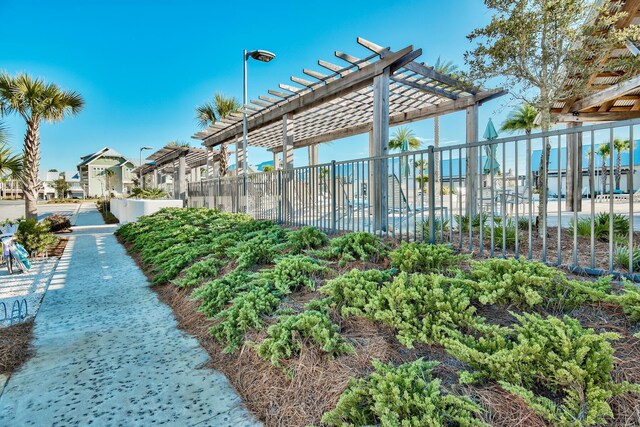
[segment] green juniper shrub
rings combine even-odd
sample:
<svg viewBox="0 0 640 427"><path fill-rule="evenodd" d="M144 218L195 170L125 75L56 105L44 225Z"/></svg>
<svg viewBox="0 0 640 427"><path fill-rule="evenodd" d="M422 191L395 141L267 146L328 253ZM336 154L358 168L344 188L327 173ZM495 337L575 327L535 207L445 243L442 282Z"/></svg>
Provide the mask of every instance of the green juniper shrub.
<svg viewBox="0 0 640 427"><path fill-rule="evenodd" d="M439 363L428 361L418 360L395 367L376 360L372 362L375 369L368 377L351 380L347 389L342 393L335 409L324 414L322 422L330 426L350 427L369 426L437 427L444 426L486 426L477 417L482 411L481 407L468 398L444 393L439 379L433 379L431 371Z"/></svg>
<svg viewBox="0 0 640 427"><path fill-rule="evenodd" d="M272 275L275 289L284 295L294 291L300 290L303 286L313 290L316 288L312 278L328 271L328 269L322 265L316 260L307 256L301 255L286 255L276 260Z"/></svg>
<svg viewBox="0 0 640 427"><path fill-rule="evenodd" d="M303 342L308 342L317 347L330 356L336 356L353 352L353 348L349 345L339 333L339 327L331 321L326 314L316 311L306 311L300 314L281 316L276 323L268 328L267 336L257 347L258 355L278 367L282 366L282 360L290 359L301 351Z"/></svg>
<svg viewBox="0 0 640 427"><path fill-rule="evenodd" d="M575 281L571 281L561 272L540 262L517 259L492 258L480 261L471 261L471 270L469 274L468 291L470 296L482 304L514 305L520 307L541 307L562 311L572 309L587 301L594 301L604 298L603 288L610 279L606 278L589 286Z"/></svg>
<svg viewBox="0 0 640 427"><path fill-rule="evenodd" d="M436 272L444 273L450 269L457 266L468 257L455 254L450 245L433 245L421 242L408 243L402 242L401 246L397 249L390 252L391 266L405 272L425 273Z"/></svg>
<svg viewBox="0 0 640 427"><path fill-rule="evenodd" d="M259 283L261 280L254 280L249 290L238 293L231 302L231 305L219 312L214 318L216 322L209 330L216 340L227 345L224 351L228 353L233 352L243 343L245 334L250 330L260 328L263 324L263 317L274 312L280 303L281 296L274 292L267 283Z"/></svg>
<svg viewBox="0 0 640 427"><path fill-rule="evenodd" d="M373 270L364 271L353 269L353 270L327 282L327 284L318 290L329 297L326 302L341 310L342 315L346 316L351 315L360 315L364 314L363 310L369 303L372 297L378 293L383 283L391 278L391 273L387 271Z"/></svg>
<svg viewBox="0 0 640 427"><path fill-rule="evenodd" d="M272 234L265 230L265 231L256 232L254 236L243 242L242 242L228 250L228 257L236 260L238 264L238 268L245 269L249 269L256 265L271 263L278 254L278 246L280 242L277 236Z"/></svg>
<svg viewBox="0 0 640 427"><path fill-rule="evenodd" d="M179 287L197 287L205 279L215 277L218 271L218 268L224 265L224 261L214 257L209 257L190 265L185 271L185 276L181 279L175 281L175 285Z"/></svg>
<svg viewBox="0 0 640 427"><path fill-rule="evenodd" d="M201 301L197 311L211 318L217 315L223 308L229 304L238 293L249 290L251 285L249 274L239 270L235 270L220 278L206 283L192 292L191 296L192 300Z"/></svg>
<svg viewBox="0 0 640 427"><path fill-rule="evenodd" d="M340 260L340 266L344 266L348 262L359 260L360 261L366 261L377 262L386 255L388 249L379 238L370 233L364 232L353 232L330 240L330 247L327 254L330 258Z"/></svg>
<svg viewBox="0 0 640 427"><path fill-rule="evenodd" d="M362 310L366 316L395 328L399 342L412 349L414 341L430 344L437 343L441 339L456 333L456 330L470 330L483 321L475 315L476 308L471 305L470 299L465 290L467 280L434 274L409 274L403 272L394 278L392 282L386 284L370 297L370 301Z"/></svg>
<svg viewBox="0 0 640 427"><path fill-rule="evenodd" d="M328 243L328 239L325 233L324 233L315 227L310 226L306 226L289 233L287 238L289 247L292 253L297 254L309 249L315 249L323 247Z"/></svg>
<svg viewBox="0 0 640 427"><path fill-rule="evenodd" d="M29 218L20 222L15 236L18 243L22 245L31 256L36 256L46 251L51 246L59 240L55 235L51 233L50 228L48 223L44 221L40 222L33 218Z"/></svg>
<svg viewBox="0 0 640 427"><path fill-rule="evenodd" d="M624 292L620 294L612 295L608 295L602 300L621 306L628 317L635 322L640 322L640 289L637 285L631 284L626 284Z"/></svg>
<svg viewBox="0 0 640 427"><path fill-rule="evenodd" d="M536 314L513 314L519 322L499 339L494 338L445 338L441 342L452 356L476 369L474 373L462 372L460 381L470 383L486 378L498 381L503 387L522 398L535 411L554 425L579 426L603 424L612 414L608 401L612 396L631 391L640 392L640 386L626 383L614 383L611 376L613 369L613 349L609 342L619 336L613 333L596 334L592 329L584 329L578 321L567 316L562 319L551 316L543 318ZM560 399L561 403L556 403L535 390L546 390Z"/></svg>

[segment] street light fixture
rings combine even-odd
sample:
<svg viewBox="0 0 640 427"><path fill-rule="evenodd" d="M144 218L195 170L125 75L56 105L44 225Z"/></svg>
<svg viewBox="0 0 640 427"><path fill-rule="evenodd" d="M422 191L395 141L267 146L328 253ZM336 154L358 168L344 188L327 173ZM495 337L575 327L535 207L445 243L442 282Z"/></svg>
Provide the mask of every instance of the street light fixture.
<svg viewBox="0 0 640 427"><path fill-rule="evenodd" d="M247 137L247 122L246 105L248 104L247 87L247 62L249 57L262 62L269 62L274 59L276 55L270 51L262 50L256 50L250 51L244 50L243 53L243 159L242 166L243 170L245 205L245 211L248 211L248 205L249 205L247 184L248 180L248 160Z"/></svg>
<svg viewBox="0 0 640 427"><path fill-rule="evenodd" d="M148 146L144 146L140 148L139 168L139 187L144 190L144 183L142 179L142 151L145 150L150 150L154 148Z"/></svg>

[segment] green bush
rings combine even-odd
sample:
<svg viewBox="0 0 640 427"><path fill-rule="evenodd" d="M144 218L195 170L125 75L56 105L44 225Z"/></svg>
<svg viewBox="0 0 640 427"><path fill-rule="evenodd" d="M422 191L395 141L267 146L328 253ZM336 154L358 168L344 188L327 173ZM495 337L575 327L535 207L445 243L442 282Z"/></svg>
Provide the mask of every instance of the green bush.
<svg viewBox="0 0 640 427"><path fill-rule="evenodd" d="M17 232L15 236L18 243L22 244L31 256L36 256L46 251L51 246L57 242L58 238L51 233L49 223L45 222L39 222L33 218L29 218L19 223Z"/></svg>
<svg viewBox="0 0 640 427"><path fill-rule="evenodd" d="M258 232L255 236L231 248L228 253L229 257L236 260L238 264L238 268L244 269L248 269L256 265L266 264L271 263L278 254L278 246L279 242L277 238L268 234L267 232Z"/></svg>
<svg viewBox="0 0 640 427"><path fill-rule="evenodd" d="M436 343L458 330L468 330L476 325L481 321L475 315L475 309L461 284L467 281L434 274L429 275L400 273L393 281L382 286L370 299L369 303L364 307L363 312L370 318L377 320L396 329L398 340L406 346L412 348L415 341L429 344Z"/></svg>
<svg viewBox="0 0 640 427"><path fill-rule="evenodd" d="M435 226L435 234L434 238L437 242L442 234L445 238L450 229L449 223L448 219L435 218L434 222ZM428 218L422 222L421 226L422 234L424 240L430 240L430 223Z"/></svg>
<svg viewBox="0 0 640 427"><path fill-rule="evenodd" d="M471 261L471 270L469 274L469 294L482 304L489 304L512 305L520 307L543 307L564 310L574 308L585 302L603 298L607 280L590 285L581 284L575 281L569 281L563 273L556 269L539 262L520 259L508 259L494 258L481 261Z"/></svg>
<svg viewBox="0 0 640 427"><path fill-rule="evenodd" d="M484 226L487 220L487 214L479 215L481 214L477 214L472 217L471 223L472 231L479 230L479 228ZM470 222L469 220L469 216L465 215L455 215L456 221L459 229L461 228L463 232L469 232L469 226Z"/></svg>
<svg viewBox="0 0 640 427"><path fill-rule="evenodd" d="M324 266L320 265L318 261L309 257L301 255L288 255L277 259L272 274L275 289L279 291L282 295L298 290L305 286L313 291L316 287L312 278L328 271Z"/></svg>
<svg viewBox="0 0 640 427"><path fill-rule="evenodd" d="M509 218L506 220L504 226L501 222L501 218L494 218L493 228L491 224L486 224L484 228L484 238L490 239L492 228L494 235L494 246L500 248L505 244L504 247L508 249L514 249L515 247L516 234L517 230L513 220Z"/></svg>
<svg viewBox="0 0 640 427"><path fill-rule="evenodd" d="M328 243L328 239L325 233L321 232L317 227L305 226L298 230L290 232L288 236L288 244L292 253L297 254L309 249L315 249L323 247Z"/></svg>
<svg viewBox="0 0 640 427"><path fill-rule="evenodd" d="M392 267L396 268L404 272L419 272L423 273L438 272L443 273L453 267L457 267L461 261L468 258L462 255L456 255L450 245L435 245L419 242L409 243L403 242L399 248L389 253Z"/></svg>
<svg viewBox="0 0 640 427"><path fill-rule="evenodd" d="M552 316L544 318L534 314L514 315L519 323L513 326L510 331L498 338L480 339L468 338L464 340L445 338L443 344L449 353L477 370L473 373L462 373L461 382L472 382L485 378L496 380L506 389L519 396L535 411L555 425L592 425L605 423L607 418L613 415L607 401L614 395L630 391L640 392L640 386L625 383L617 384L612 381L613 361L613 349L609 342L617 338L617 334L609 333L596 334L592 329L583 329L579 322L566 316L562 320ZM557 404L543 394L557 396L561 403Z"/></svg>
<svg viewBox="0 0 640 427"><path fill-rule="evenodd" d="M208 317L212 318L216 316L223 308L229 304L238 293L249 290L251 286L249 275L241 271L234 270L234 271L218 279L206 283L192 292L191 298L201 302L198 311Z"/></svg>
<svg viewBox="0 0 640 427"><path fill-rule="evenodd" d="M610 228L610 215L607 213L598 213L594 219L594 235L595 239L608 242L609 240ZM626 216L619 214L613 214L613 229L614 239L619 236L624 237L628 235L629 231L629 222ZM591 237L591 218L585 217L583 218L579 218L577 222L577 235L584 237ZM574 224L573 219L570 221L569 230L570 234L574 234Z"/></svg>
<svg viewBox="0 0 640 427"><path fill-rule="evenodd" d="M280 317L277 323L269 327L267 333L268 337L261 342L257 348L258 355L265 360L269 360L276 366L281 366L282 360L288 359L300 353L303 342L309 342L331 356L335 356L353 352L353 348L349 345L339 333L339 327L331 321L326 314L316 311L307 311L300 314L284 316Z"/></svg>
<svg viewBox="0 0 640 427"><path fill-rule="evenodd" d="M363 271L354 269L349 272L327 282L327 284L319 289L320 292L328 296L328 303L340 309L343 316L354 315L363 315L365 306L370 303L372 297L378 293L380 288L384 282L390 279L391 275L388 271L372 270Z"/></svg>
<svg viewBox="0 0 640 427"><path fill-rule="evenodd" d="M620 245L616 244L613 257L616 266L622 269L628 269L629 267L630 255L634 261L632 267L635 273L640 269L640 247L637 246L633 248L631 255L629 249L628 245Z"/></svg>
<svg viewBox="0 0 640 427"><path fill-rule="evenodd" d="M447 426L486 426L476 417L482 411L479 405L467 398L442 393L440 381L432 378L431 371L438 363L419 360L396 367L373 360L375 370L367 378L351 380L347 389L341 396L335 409L324 414L322 421L326 425L346 427L375 426L432 427Z"/></svg>
<svg viewBox="0 0 640 427"><path fill-rule="evenodd" d="M128 198L152 199L164 199L169 198L169 194L163 190L158 188L148 189L143 189L139 187L132 188L132 193Z"/></svg>
<svg viewBox="0 0 640 427"><path fill-rule="evenodd" d="M260 286L254 282L252 287L248 290L237 294L233 299L229 307L221 311L215 316L216 324L210 328L211 334L219 341L227 345L224 351L228 353L232 352L236 349L243 343L245 333L250 330L260 328L263 324L262 317L272 313L278 306L280 302L280 297L272 292L269 286Z"/></svg>
<svg viewBox="0 0 640 427"><path fill-rule="evenodd" d="M330 241L330 246L328 254L331 258L340 260L340 265L343 266L348 262L357 260L362 261L368 261L377 262L387 254L387 248L378 237L366 232L354 232L335 238Z"/></svg>
<svg viewBox="0 0 640 427"><path fill-rule="evenodd" d="M194 287L199 285L205 279L215 277L218 271L217 269L225 263L216 257L209 257L190 265L185 271L185 275L182 279L175 281L176 286L181 287Z"/></svg>

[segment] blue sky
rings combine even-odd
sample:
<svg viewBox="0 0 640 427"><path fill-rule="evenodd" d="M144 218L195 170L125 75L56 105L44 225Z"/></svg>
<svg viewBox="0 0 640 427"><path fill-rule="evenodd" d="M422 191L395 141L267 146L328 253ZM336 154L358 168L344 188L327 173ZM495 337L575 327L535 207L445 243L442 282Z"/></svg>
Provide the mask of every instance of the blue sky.
<svg viewBox="0 0 640 427"><path fill-rule="evenodd" d="M480 0L435 1L347 1L334 4L296 1L244 2L196 1L64 1L0 0L0 16L4 16L0 52L0 69L12 74L23 71L81 93L87 105L79 116L54 125L44 124L41 129L42 169L74 170L80 156L108 146L134 159L138 159L139 147L147 145L158 148L172 140L199 142L190 138L198 129L193 109L217 91L242 98L242 49L267 49L276 53L276 59L268 64L252 61L249 65L249 96L254 99L288 80L291 75L303 76L302 68L322 69L315 64L318 59L340 62L333 55L334 50L365 56L366 52L355 42L358 35L396 50L412 44L423 49L422 61L433 63L439 56L464 66L463 53L471 47L465 36L472 30L487 23L491 17ZM320 146L320 162L367 156L367 136L363 135ZM464 112L442 117L441 136L443 142L464 142ZM498 126L510 110L504 97L480 108L480 134L490 116ZM25 126L18 117L6 117L14 148L21 147ZM433 120L411 124L415 134L428 141L433 138ZM261 149L250 149L251 164L272 159L271 154ZM306 165L306 150L296 150L295 164Z"/></svg>

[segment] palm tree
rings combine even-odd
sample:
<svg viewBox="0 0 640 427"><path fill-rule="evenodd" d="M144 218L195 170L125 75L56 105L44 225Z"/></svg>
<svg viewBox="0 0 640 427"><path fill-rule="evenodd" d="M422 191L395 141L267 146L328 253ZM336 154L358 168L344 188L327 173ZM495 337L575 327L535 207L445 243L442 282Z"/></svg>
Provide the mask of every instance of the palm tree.
<svg viewBox="0 0 640 427"><path fill-rule="evenodd" d="M220 93L215 93L213 102L206 102L196 108L196 118L199 124L203 128L208 127L217 121L231 114L239 111L241 106L235 97L227 97ZM229 156L226 144L220 145L220 176L226 176L229 164L228 160Z"/></svg>
<svg viewBox="0 0 640 427"><path fill-rule="evenodd" d="M451 61L443 61L439 56L434 65L434 69L440 73L452 75L455 78L455 73L458 69L458 66ZM434 116L434 144L435 148L439 148L440 144L440 131L439 116ZM436 183L440 183L439 174L439 158L440 154L437 150L434 154L434 178Z"/></svg>
<svg viewBox="0 0 640 427"><path fill-rule="evenodd" d="M22 178L22 187L25 200L25 218L37 218L37 199L41 184L39 179L40 155L40 126L43 121L53 123L61 121L67 116L79 114L84 105L84 99L76 92L63 90L53 83L46 83L40 79L34 79L30 76L25 74L19 74L12 78L5 71L0 76L0 114L17 113L25 120L27 128L24 140L23 154L24 158Z"/></svg>
<svg viewBox="0 0 640 427"><path fill-rule="evenodd" d="M539 128L539 124L536 124L535 120L538 114L538 110L532 104L523 104L511 112L506 120L502 124L499 130L510 134L523 132L527 135L531 134L533 129ZM540 184L540 177L539 175L538 180L535 184L535 188L539 188Z"/></svg>
<svg viewBox="0 0 640 427"><path fill-rule="evenodd" d="M630 147L629 140L622 140L616 137L613 142L614 142L614 147L617 155L616 159L615 172L615 189L618 190L620 189L621 169L621 159L623 151L629 151Z"/></svg>
<svg viewBox="0 0 640 427"><path fill-rule="evenodd" d="M502 124L500 130L511 134L524 131L526 135L530 135L533 129L538 128L539 124L534 123L539 111L530 104L523 104L510 113L507 119Z"/></svg>
<svg viewBox="0 0 640 427"><path fill-rule="evenodd" d="M115 176L115 171L112 169L108 168L104 170L105 182L105 184L107 192L107 196L106 197L108 201L111 197L111 178Z"/></svg>
<svg viewBox="0 0 640 427"><path fill-rule="evenodd" d="M389 142L389 150L401 150L404 141L408 142L409 149L413 150L421 148L422 143L419 139L415 137L413 131L406 127L402 127L397 129L392 138Z"/></svg>
<svg viewBox="0 0 640 427"><path fill-rule="evenodd" d="M604 143L598 147L596 154L600 156L602 159L601 172L601 176L602 186L600 194L605 194L606 192L607 171L607 167L606 163L607 157L611 155L610 144L608 143Z"/></svg>

